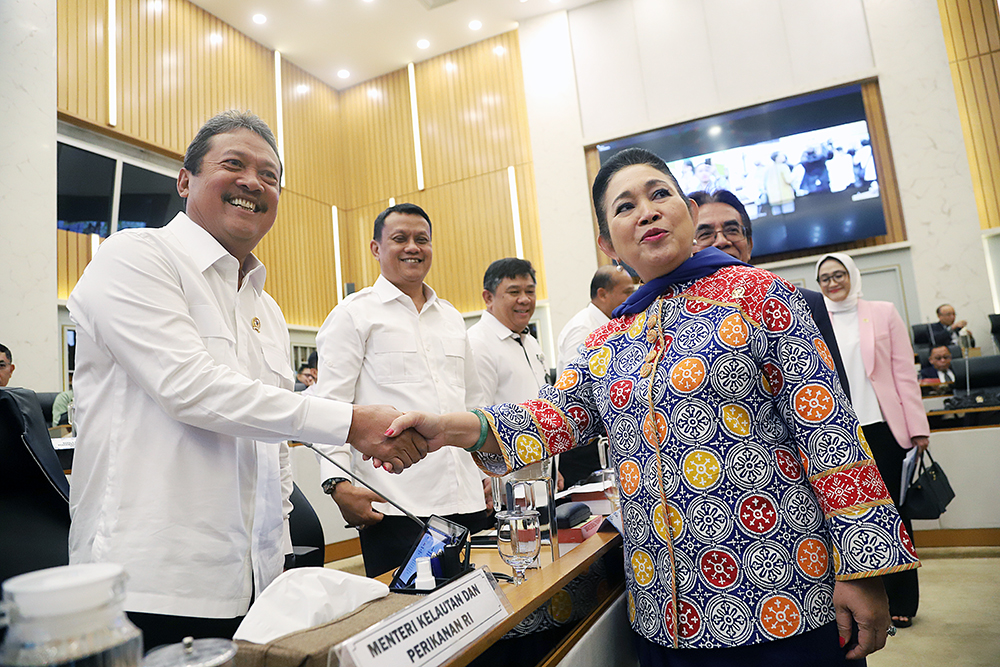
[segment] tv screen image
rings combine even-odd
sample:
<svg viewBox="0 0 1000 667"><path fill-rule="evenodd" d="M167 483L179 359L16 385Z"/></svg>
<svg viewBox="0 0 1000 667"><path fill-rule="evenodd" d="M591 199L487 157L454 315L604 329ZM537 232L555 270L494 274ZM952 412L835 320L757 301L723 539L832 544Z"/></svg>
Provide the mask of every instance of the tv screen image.
<svg viewBox="0 0 1000 667"><path fill-rule="evenodd" d="M728 189L742 200L753 222L753 257L758 257L843 243L886 234L886 226L860 85L852 85L781 100L660 129L597 145L602 164L619 150L633 146L647 148L665 160L684 191Z"/></svg>

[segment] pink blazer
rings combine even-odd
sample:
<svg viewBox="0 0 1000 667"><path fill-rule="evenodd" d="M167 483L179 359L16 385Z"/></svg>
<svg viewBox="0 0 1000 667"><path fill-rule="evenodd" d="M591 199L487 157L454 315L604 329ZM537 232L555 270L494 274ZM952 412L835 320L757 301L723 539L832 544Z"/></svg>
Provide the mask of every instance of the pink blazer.
<svg viewBox="0 0 1000 667"><path fill-rule="evenodd" d="M891 302L858 300L858 315L860 334L860 347L866 373L874 389L882 414L899 445L906 450L912 448L911 437L929 435L929 427L914 366L914 355L905 324Z"/></svg>

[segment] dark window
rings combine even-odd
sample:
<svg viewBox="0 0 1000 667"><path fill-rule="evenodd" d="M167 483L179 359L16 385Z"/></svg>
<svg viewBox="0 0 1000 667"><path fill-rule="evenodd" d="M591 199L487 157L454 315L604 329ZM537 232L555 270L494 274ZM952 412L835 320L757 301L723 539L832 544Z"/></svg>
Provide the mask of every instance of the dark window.
<svg viewBox="0 0 1000 667"><path fill-rule="evenodd" d="M177 194L176 179L126 163L123 164L118 229L149 227L163 227L179 212L183 210L183 199Z"/></svg>
<svg viewBox="0 0 1000 667"><path fill-rule="evenodd" d="M106 238L111 232L111 216L115 169L115 160L61 143L57 147L57 206L58 228L84 234L97 234Z"/></svg>

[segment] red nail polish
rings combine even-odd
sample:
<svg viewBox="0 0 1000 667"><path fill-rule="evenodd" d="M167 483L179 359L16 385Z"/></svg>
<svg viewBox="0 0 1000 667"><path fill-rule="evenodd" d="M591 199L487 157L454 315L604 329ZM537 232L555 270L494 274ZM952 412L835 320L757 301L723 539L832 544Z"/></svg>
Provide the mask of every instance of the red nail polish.
<svg viewBox="0 0 1000 667"><path fill-rule="evenodd" d="M846 641L848 641L843 637L839 637L840 647L842 648L846 645Z"/></svg>
<svg viewBox="0 0 1000 667"><path fill-rule="evenodd" d="M390 428L386 430L384 435L388 437L391 437L393 434L393 430L390 426Z"/></svg>

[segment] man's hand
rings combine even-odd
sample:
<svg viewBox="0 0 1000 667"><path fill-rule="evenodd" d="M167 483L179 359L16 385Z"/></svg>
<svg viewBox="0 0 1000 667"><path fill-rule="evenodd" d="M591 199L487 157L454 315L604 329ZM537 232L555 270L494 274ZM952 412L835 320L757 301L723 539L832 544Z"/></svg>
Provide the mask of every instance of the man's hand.
<svg viewBox="0 0 1000 667"><path fill-rule="evenodd" d="M390 472L398 473L422 459L429 452L427 444L418 432L409 431L391 439L387 436L387 431L393 420L402 414L388 405L365 406L355 405L347 441L367 458L374 459L376 467L381 467Z"/></svg>
<svg viewBox="0 0 1000 667"><path fill-rule="evenodd" d="M372 502L386 502L384 498L364 487L355 487L348 480L338 483L332 495L348 525L357 528L362 528L380 522L384 515L372 508Z"/></svg>
<svg viewBox="0 0 1000 667"><path fill-rule="evenodd" d="M852 629L852 620L857 623L859 631L858 644L850 649L845 656L849 660L856 660L883 648L886 642L888 629L891 623L887 597L881 579L876 577L847 581L839 581L835 583L833 598L839 634L843 643L849 641Z"/></svg>

